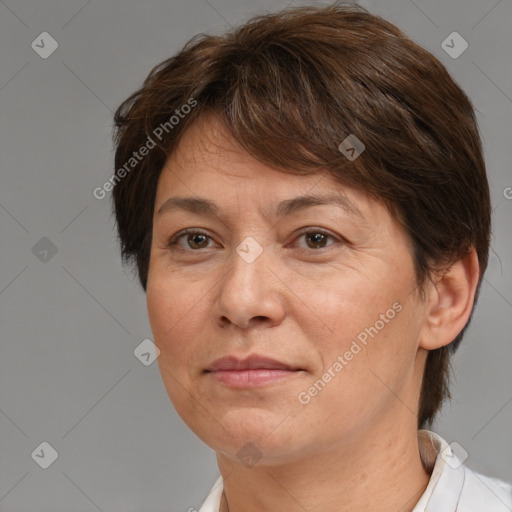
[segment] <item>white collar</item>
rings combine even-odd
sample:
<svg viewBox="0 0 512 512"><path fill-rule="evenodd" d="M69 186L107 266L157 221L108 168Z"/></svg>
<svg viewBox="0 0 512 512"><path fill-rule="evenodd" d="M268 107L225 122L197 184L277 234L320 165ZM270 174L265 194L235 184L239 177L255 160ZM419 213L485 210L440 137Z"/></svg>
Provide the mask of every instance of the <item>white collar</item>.
<svg viewBox="0 0 512 512"><path fill-rule="evenodd" d="M464 469L461 462L453 452L449 444L437 434L429 430L422 429L418 430L418 442L421 460L426 470L431 473L428 485L414 508L412 512L432 512L457 511L457 505L464 481ZM442 475L445 475L443 488L436 491ZM449 456L451 466L448 466L446 460Z"/></svg>
<svg viewBox="0 0 512 512"><path fill-rule="evenodd" d="M421 428L418 432L418 437L421 461L428 472L432 471L428 485L414 508L412 512L484 512L512 512L512 486L500 480L484 476L470 470L461 462L448 443L436 433ZM199 511L200 512L218 512L223 490L223 481L221 475L216 481Z"/></svg>

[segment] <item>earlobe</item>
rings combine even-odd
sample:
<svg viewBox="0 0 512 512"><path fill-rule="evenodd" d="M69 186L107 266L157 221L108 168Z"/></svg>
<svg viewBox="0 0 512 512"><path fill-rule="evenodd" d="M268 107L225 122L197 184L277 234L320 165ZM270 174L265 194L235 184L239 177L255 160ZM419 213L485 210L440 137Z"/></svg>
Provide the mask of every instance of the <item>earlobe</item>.
<svg viewBox="0 0 512 512"><path fill-rule="evenodd" d="M454 263L432 284L428 295L426 316L424 328L420 338L420 346L427 350L433 350L450 344L462 330L468 321L471 314L479 278L479 262L475 249L471 249L469 253Z"/></svg>

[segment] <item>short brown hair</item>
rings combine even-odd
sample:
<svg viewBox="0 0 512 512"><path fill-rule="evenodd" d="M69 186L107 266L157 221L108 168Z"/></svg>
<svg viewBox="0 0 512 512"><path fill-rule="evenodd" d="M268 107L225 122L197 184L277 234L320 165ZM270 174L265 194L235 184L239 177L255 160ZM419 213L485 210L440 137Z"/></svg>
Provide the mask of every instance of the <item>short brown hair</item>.
<svg viewBox="0 0 512 512"><path fill-rule="evenodd" d="M153 68L141 88L122 103L115 113L115 168L125 170L112 191L123 262L135 261L141 285L146 290L151 242L153 210L158 178L165 162L189 126L208 111L218 116L243 148L260 161L284 172L309 173L325 170L342 183L364 189L386 205L410 237L419 290L438 265L454 262L475 248L481 269L478 290L488 261L490 230L490 196L478 129L471 101L435 57L410 40L394 25L356 5L336 3L326 7L300 7L258 17L222 36L200 34L188 42L181 51ZM430 425L445 398L449 397L449 360L462 338L465 328L450 345L429 352L423 378L418 415L418 427ZM352 162L337 147L350 134L355 134L367 149ZM126 164L149 140L157 146L128 170ZM197 103L175 123L169 121L185 104Z"/></svg>

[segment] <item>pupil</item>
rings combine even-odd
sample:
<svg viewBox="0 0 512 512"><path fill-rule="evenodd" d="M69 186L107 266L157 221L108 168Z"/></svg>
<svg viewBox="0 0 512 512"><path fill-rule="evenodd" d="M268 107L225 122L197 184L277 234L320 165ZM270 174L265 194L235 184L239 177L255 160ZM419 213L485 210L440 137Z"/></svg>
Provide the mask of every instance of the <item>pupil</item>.
<svg viewBox="0 0 512 512"><path fill-rule="evenodd" d="M321 244L325 237L323 234L319 233L314 233L313 235L309 237L313 242L313 244Z"/></svg>
<svg viewBox="0 0 512 512"><path fill-rule="evenodd" d="M201 245L205 240L205 235L195 234L190 237L189 236L189 241L191 241L193 246ZM203 240L197 243L197 239L203 239Z"/></svg>

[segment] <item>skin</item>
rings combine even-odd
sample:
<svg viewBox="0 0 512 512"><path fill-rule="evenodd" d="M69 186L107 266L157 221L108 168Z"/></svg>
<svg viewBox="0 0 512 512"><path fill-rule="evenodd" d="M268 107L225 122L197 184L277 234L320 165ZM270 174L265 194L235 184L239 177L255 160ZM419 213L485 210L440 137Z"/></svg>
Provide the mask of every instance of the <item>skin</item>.
<svg viewBox="0 0 512 512"><path fill-rule="evenodd" d="M188 129L176 150L168 157L157 187L147 294L148 314L155 342L161 352L158 362L164 384L175 409L190 428L216 452L230 511L361 511L371 509L410 512L428 484L429 475L422 466L418 451L417 420L419 393L427 351L448 344L468 321L478 277L478 264L474 250L426 288L425 299L420 297L415 279L411 249L407 235L382 204L362 191L340 184L326 173L303 176L284 173L258 162L241 148L215 117L203 117ZM234 389L223 384L204 371L215 359L232 354L242 359L251 353L271 357L301 369L284 380L253 389ZM371 326L397 302L402 309L305 405L296 398L318 380L365 328ZM363 217L332 204L309 207L279 219L269 215L269 209L283 200L306 194L334 192L352 201ZM220 212L214 217L172 209L157 213L170 196L202 197L219 203ZM257 241L264 252L249 264L235 250L249 235ZM236 453L250 441L262 457L251 468L238 458ZM169 240L185 228L194 228L208 238L182 237L177 245L169 246ZM319 243L299 232L302 228L331 235Z"/></svg>

